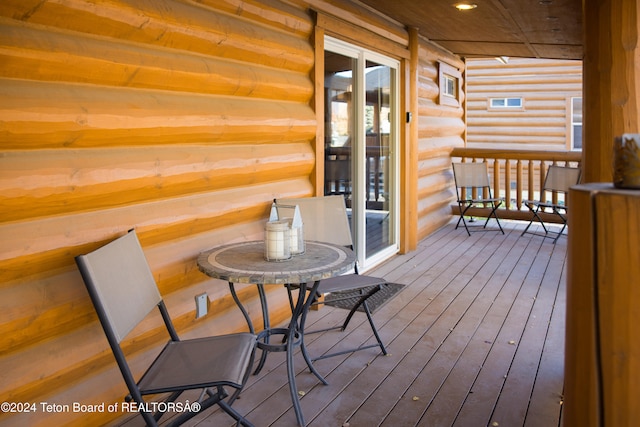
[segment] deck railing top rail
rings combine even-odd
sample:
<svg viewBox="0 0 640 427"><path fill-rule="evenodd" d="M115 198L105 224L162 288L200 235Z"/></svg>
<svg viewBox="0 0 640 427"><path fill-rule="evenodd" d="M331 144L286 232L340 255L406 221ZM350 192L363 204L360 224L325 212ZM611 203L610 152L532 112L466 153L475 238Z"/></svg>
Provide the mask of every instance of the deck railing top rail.
<svg viewBox="0 0 640 427"><path fill-rule="evenodd" d="M455 147L451 153L451 157L487 159L529 160L542 160L550 162L581 162L582 158L582 151L561 151L539 150L515 150L493 149Z"/></svg>

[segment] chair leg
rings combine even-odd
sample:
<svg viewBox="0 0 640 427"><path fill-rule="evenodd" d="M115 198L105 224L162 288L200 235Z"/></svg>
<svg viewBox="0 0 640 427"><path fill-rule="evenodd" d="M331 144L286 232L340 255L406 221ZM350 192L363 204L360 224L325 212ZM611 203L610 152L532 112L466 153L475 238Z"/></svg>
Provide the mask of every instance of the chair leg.
<svg viewBox="0 0 640 427"><path fill-rule="evenodd" d="M554 207L554 212L562 221L562 227L553 241L554 245L563 233L567 226L567 218L563 215Z"/></svg>
<svg viewBox="0 0 640 427"><path fill-rule="evenodd" d="M533 222L534 218L532 218L525 228L521 234L521 236L524 236L525 232L526 234L528 230L529 229Z"/></svg>
<svg viewBox="0 0 640 427"><path fill-rule="evenodd" d="M253 427L253 425L236 411L229 405L225 402L221 400L218 404L224 411L237 421L237 424L247 427Z"/></svg>
<svg viewBox="0 0 640 427"><path fill-rule="evenodd" d="M226 391L220 387L216 387L218 391L214 393L210 388L205 389L205 393L211 397L204 400L198 402L200 406L198 411L194 412L185 412L181 413L178 417L174 418L168 425L172 427L181 425L198 414L215 405L222 401L227 395Z"/></svg>
<svg viewBox="0 0 640 427"><path fill-rule="evenodd" d="M565 216L555 207L553 207L553 214L557 215L561 220L562 227L558 233L552 232L548 229L540 215L540 206L536 206L536 210L530 206L529 207L532 214L532 218L521 234L522 237L529 229L533 222L536 221L540 223L544 231L544 235L531 232L533 234L539 235L545 237L553 238L554 245L563 233L567 226L567 220ZM549 236L550 233L556 237Z"/></svg>
<svg viewBox="0 0 640 427"><path fill-rule="evenodd" d="M206 388L205 393L210 397L200 402L199 410L194 412L185 412L172 420L167 426L179 426L200 413L217 404L220 408L234 419L240 425L247 427L253 427L253 425L235 410L231 406L231 402L226 402L224 399L229 395L224 388L225 387L219 386L215 388L215 392L210 388ZM157 424L152 424L146 423L149 425L155 425ZM237 395L236 391L233 395ZM250 372L249 368L247 371Z"/></svg>
<svg viewBox="0 0 640 427"><path fill-rule="evenodd" d="M460 216L456 225L455 229L458 229L461 220L467 232L468 236L471 236L470 231L468 227L464 218L464 216L469 208L473 205L466 202L464 202L458 201ZM466 204L466 206L463 210L463 204Z"/></svg>
<svg viewBox="0 0 640 427"><path fill-rule="evenodd" d="M460 217L456 225L455 230L459 227L460 222L462 222L467 232L468 236L472 236L470 230L465 219L466 212L473 206L473 202L460 202L459 200L458 205L459 205ZM502 202L492 202L491 205L492 210L488 216L484 224L483 228L486 229L489 221L492 217L496 219L499 229L503 235L505 234L503 229L499 221L497 214L497 209L501 206ZM462 205L464 204L467 206L463 209Z"/></svg>
<svg viewBox="0 0 640 427"><path fill-rule="evenodd" d="M386 349L380 337L376 327L373 320L371 313L366 300L363 302L363 306L372 330L380 348L384 356L388 354Z"/></svg>
<svg viewBox="0 0 640 427"><path fill-rule="evenodd" d="M534 220L536 220L541 224L546 236L548 233L548 231L542 219L539 215L540 206L536 206L536 209L532 208L531 206L527 205L529 207L530 211L533 215L529 223L526 227L521 234L522 237L528 230L532 224Z"/></svg>
<svg viewBox="0 0 640 427"><path fill-rule="evenodd" d="M326 354L312 359L312 362L344 354L353 353L353 352L376 347L380 348L383 355L388 355L387 351L378 332L372 317L367 301L370 297L382 289L383 284L374 287L365 294L361 296L357 303L352 307L347 317L341 326L327 328L320 330L316 330L311 333L339 329L344 332L351 319L360 306L362 306L366 315L372 331L377 342L377 344L370 344Z"/></svg>
<svg viewBox="0 0 640 427"><path fill-rule="evenodd" d="M495 218L499 228L502 234L504 235L504 231L498 219L496 210L499 208L502 203L500 202L496 202L498 203L493 202L492 205L492 211L488 217L486 222L485 223L485 229L488 222L492 216Z"/></svg>
<svg viewBox="0 0 640 427"><path fill-rule="evenodd" d="M367 300L371 297L378 292L382 290L382 284L375 287L366 294L360 298L358 302L350 311L342 326L342 331L346 330L347 326L354 314L361 305L363 307L365 312L374 335L380 347L383 354L386 355L387 353L386 349L380 337L376 327L373 321L372 315L368 306Z"/></svg>
<svg viewBox="0 0 640 427"><path fill-rule="evenodd" d="M346 330L349 323L353 316L360 306L363 306L363 304L366 304L367 299L371 297L382 289L382 285L377 285L372 289L362 296L356 304L352 307L343 324L341 328L342 331ZM365 311L368 309L365 305Z"/></svg>

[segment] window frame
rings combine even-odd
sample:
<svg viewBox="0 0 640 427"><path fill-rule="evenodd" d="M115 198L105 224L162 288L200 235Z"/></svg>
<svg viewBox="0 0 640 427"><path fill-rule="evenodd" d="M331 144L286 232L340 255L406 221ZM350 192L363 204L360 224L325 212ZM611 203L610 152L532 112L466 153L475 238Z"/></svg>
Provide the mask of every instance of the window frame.
<svg viewBox="0 0 640 427"><path fill-rule="evenodd" d="M501 97L492 97L488 98L488 102L487 107L489 111L500 111L509 110L524 111L524 98L520 96L503 96ZM519 105L509 105L509 100L519 100ZM504 105L494 105L494 101L498 101L500 100L504 101Z"/></svg>
<svg viewBox="0 0 640 427"><path fill-rule="evenodd" d="M574 96L569 98L569 139L570 137L569 145L571 150L576 151L581 151L583 146L583 134L581 130L580 134L580 146L576 148L576 139L575 130L577 126L583 127L583 96ZM580 117L580 121L575 121L575 102L579 99L580 101L580 110L581 108Z"/></svg>
<svg viewBox="0 0 640 427"><path fill-rule="evenodd" d="M439 62L438 72L439 102L440 105L445 105L455 107L460 107L460 97L462 90L462 74L459 69L449 64L443 62ZM446 89L450 86L445 82L453 82L453 94L449 93Z"/></svg>

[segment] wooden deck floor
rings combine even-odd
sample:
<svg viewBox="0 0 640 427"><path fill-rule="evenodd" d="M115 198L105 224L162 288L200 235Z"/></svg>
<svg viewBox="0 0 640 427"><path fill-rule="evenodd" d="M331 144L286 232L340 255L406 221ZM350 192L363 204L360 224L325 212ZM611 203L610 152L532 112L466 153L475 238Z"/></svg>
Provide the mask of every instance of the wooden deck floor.
<svg viewBox="0 0 640 427"><path fill-rule="evenodd" d="M520 236L524 223L504 221L506 235L494 232L472 233L471 237L451 224L422 241L415 252L395 257L369 273L386 277L389 281L408 285L373 315L390 354L381 357L375 348L316 362L316 366L330 383L326 387L305 369L301 356L296 358L298 388L305 393L301 401L308 426L395 426L454 426L547 427L560 425L563 381L566 237L554 244L552 240L530 235ZM295 418L290 401L283 355L271 354L262 373L252 378L234 407L257 426L295 426ZM363 342L372 339L365 317L359 313L348 331L310 335L307 340L310 351L315 355L341 347L345 340ZM310 316L309 322L320 326L338 323L346 310L325 307ZM206 426L230 426L234 424L229 417L216 411L194 420L189 425Z"/></svg>

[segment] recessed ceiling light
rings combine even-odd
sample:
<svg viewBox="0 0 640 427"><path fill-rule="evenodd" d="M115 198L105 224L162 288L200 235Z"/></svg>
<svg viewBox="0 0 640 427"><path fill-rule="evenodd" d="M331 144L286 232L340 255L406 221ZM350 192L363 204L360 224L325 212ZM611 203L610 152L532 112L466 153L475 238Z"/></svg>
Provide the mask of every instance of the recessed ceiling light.
<svg viewBox="0 0 640 427"><path fill-rule="evenodd" d="M462 11L471 10L477 7L477 4L469 3L459 3L454 5L457 9Z"/></svg>

